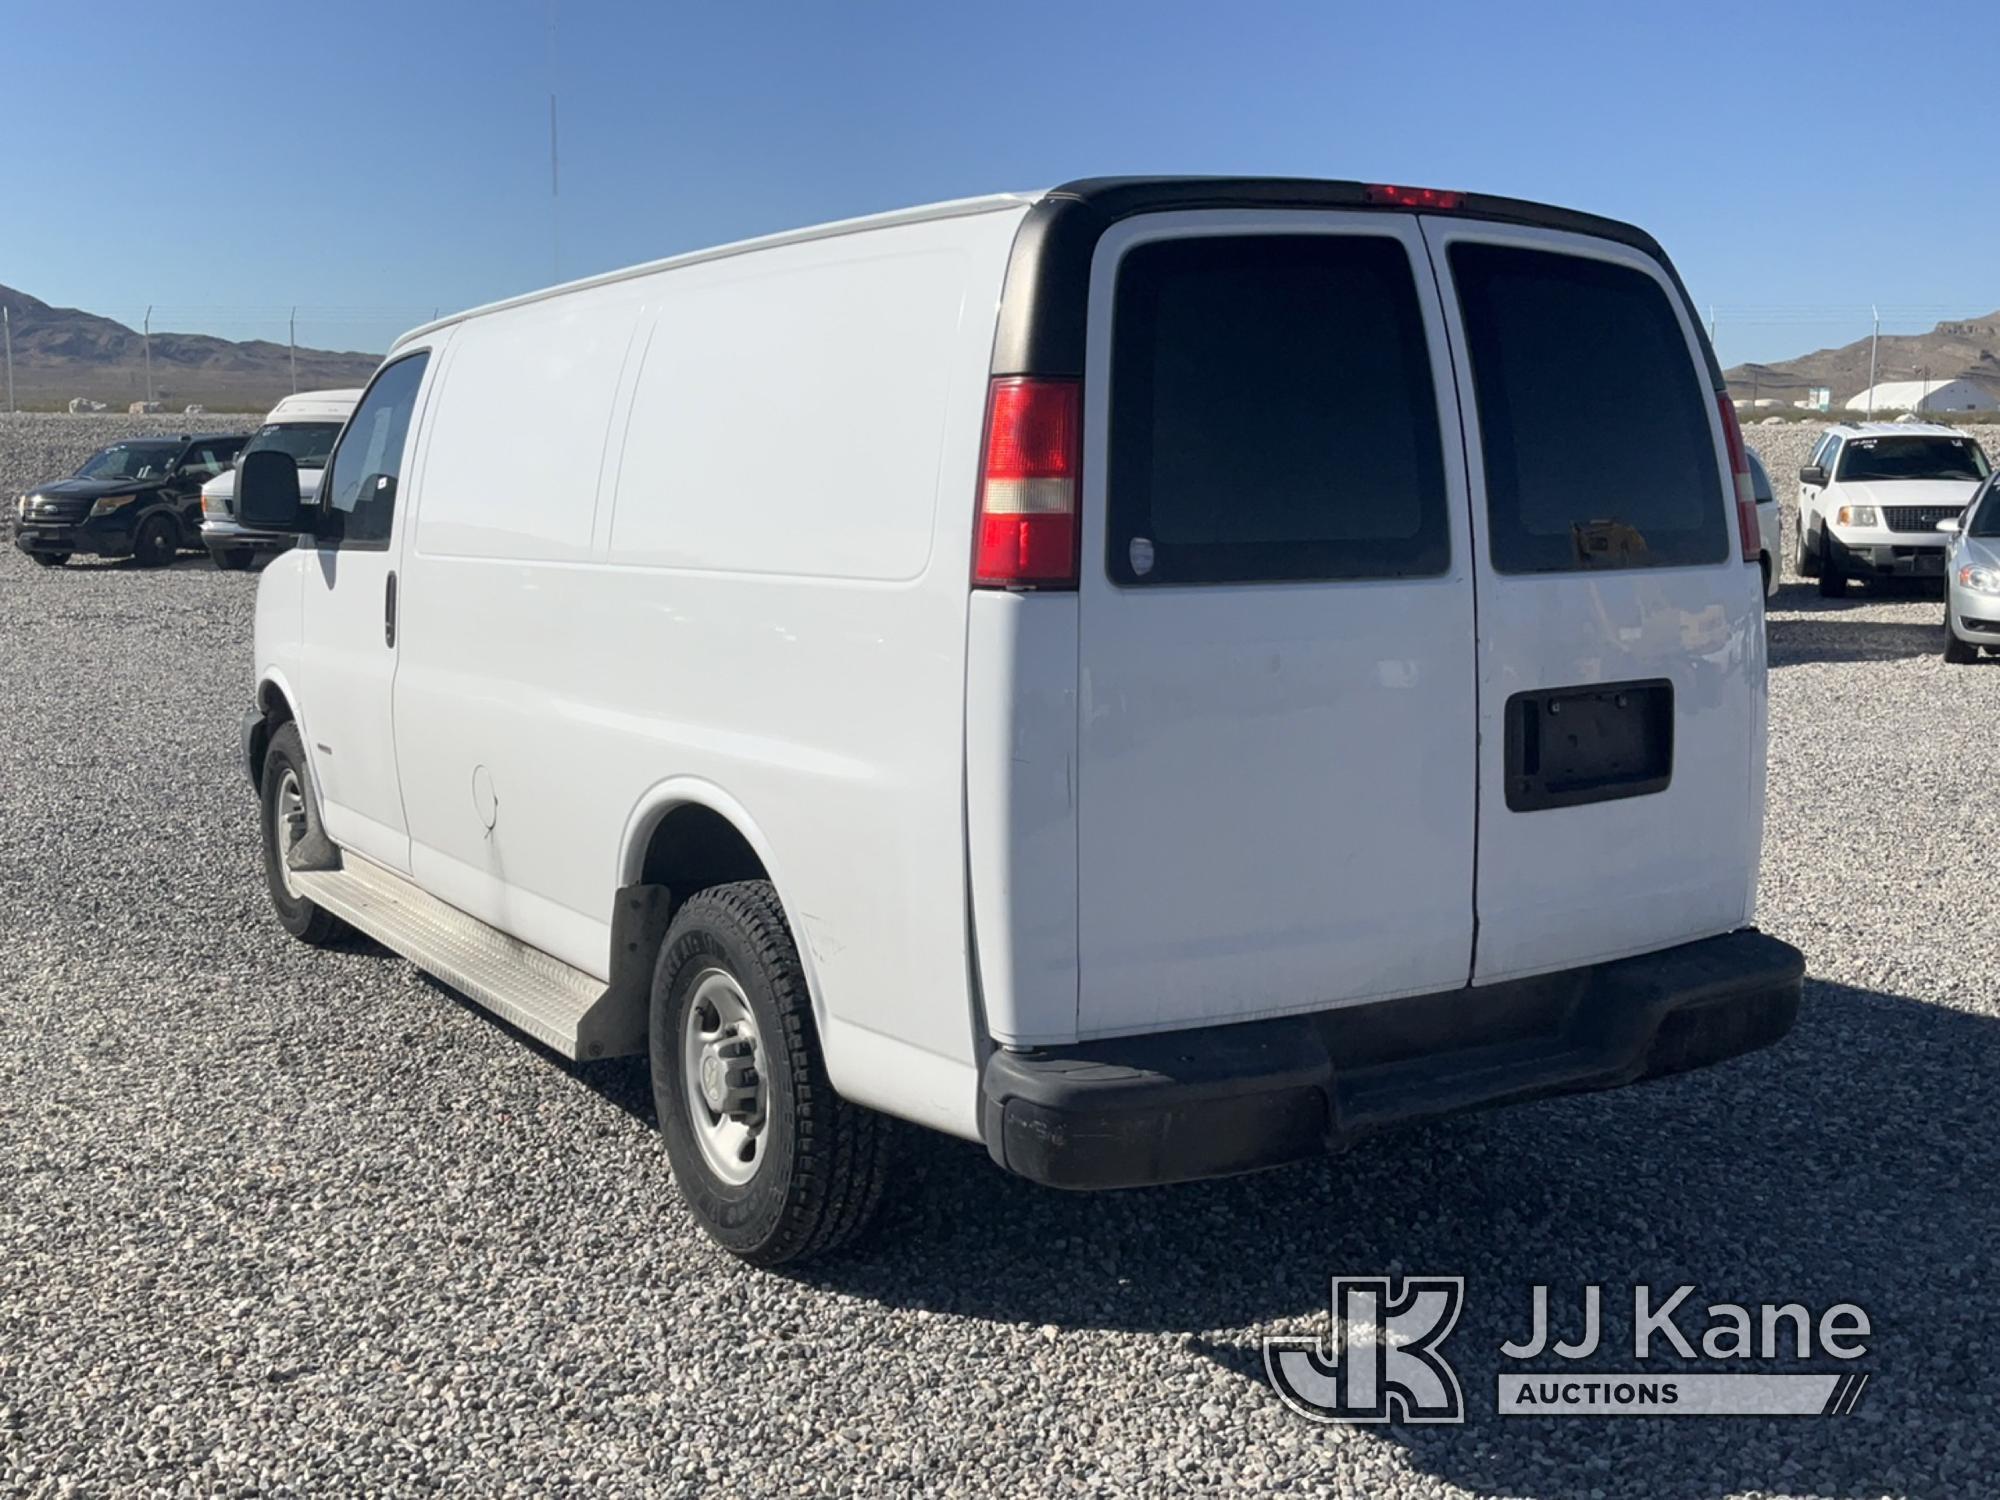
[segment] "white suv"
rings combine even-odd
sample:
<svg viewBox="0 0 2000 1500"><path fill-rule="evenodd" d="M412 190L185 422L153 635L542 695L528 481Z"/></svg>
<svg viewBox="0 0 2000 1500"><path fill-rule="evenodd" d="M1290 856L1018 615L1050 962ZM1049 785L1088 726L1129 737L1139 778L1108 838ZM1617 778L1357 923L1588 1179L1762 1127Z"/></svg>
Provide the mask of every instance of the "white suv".
<svg viewBox="0 0 2000 1500"><path fill-rule="evenodd" d="M1817 577L1822 597L1841 597L1848 580L1896 576L1942 577L1946 539L1937 529L1938 522L1959 516L1991 468L1978 442L1963 433L1942 425L1899 423L1842 423L1829 428L1799 473L1799 519L1796 564L1801 577Z"/></svg>

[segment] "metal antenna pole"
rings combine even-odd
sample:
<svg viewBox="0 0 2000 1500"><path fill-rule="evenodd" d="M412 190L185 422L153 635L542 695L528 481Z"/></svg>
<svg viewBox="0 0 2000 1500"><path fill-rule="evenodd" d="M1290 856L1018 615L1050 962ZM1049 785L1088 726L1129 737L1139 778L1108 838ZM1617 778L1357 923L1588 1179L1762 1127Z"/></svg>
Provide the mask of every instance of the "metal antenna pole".
<svg viewBox="0 0 2000 1500"><path fill-rule="evenodd" d="M549 0L548 12L549 110L550 165L551 173L551 282L560 282L559 175L556 75L557 61L557 23L556 0Z"/></svg>
<svg viewBox="0 0 2000 1500"><path fill-rule="evenodd" d="M288 327L290 369L292 393L296 394L298 389L296 359L296 306L291 309Z"/></svg>
<svg viewBox="0 0 2000 1500"><path fill-rule="evenodd" d="M11 316L10 309L0 305L0 329L4 329L8 408L10 413L16 412L13 365L11 345Z"/></svg>
<svg viewBox="0 0 2000 1500"><path fill-rule="evenodd" d="M1877 363L1877 347L1879 343L1879 307L1870 306L1874 321L1871 339L1870 368L1866 415L1872 418L1875 394Z"/></svg>
<svg viewBox="0 0 2000 1500"><path fill-rule="evenodd" d="M154 401L153 385L150 367L150 320L152 308L149 304L145 317L143 328L143 347L145 367L146 400L149 405Z"/></svg>

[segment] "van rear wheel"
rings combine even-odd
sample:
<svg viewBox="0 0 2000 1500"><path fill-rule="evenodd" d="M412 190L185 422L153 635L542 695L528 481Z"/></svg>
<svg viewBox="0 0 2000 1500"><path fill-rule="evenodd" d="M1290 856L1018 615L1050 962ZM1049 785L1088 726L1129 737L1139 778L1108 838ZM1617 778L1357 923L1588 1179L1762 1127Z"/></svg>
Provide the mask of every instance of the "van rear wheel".
<svg viewBox="0 0 2000 1500"><path fill-rule="evenodd" d="M656 966L651 996L650 1059L655 1105L675 1180L694 1219L715 1242L754 1265L779 1265L835 1250L863 1233L879 1205L889 1170L893 1122L838 1096L827 1079L798 953L771 884L750 880L708 888L691 897L675 915Z"/></svg>

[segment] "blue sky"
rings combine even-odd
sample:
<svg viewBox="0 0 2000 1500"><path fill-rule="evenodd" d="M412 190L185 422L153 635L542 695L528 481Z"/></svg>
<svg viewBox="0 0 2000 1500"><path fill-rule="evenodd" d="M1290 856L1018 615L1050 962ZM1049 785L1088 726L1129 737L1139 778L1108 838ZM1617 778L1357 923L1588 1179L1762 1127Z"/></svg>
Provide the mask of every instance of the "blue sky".
<svg viewBox="0 0 2000 1500"><path fill-rule="evenodd" d="M1976 65L2000 43L2000 5L1902 13L1865 5L1336 4L669 4L560 0L552 70L548 0L342 0L338 5L0 1L8 112L0 284L133 322L156 303L155 328L283 338L286 308L299 305L301 343L378 349L409 323L552 280L547 98L553 75L561 116L560 273L567 278L743 236L902 205L1111 172L1246 172L1348 177L1507 192L1634 219L1666 243L1702 308L1715 304L1723 359L1780 358L1865 334L1871 301L1894 332L2000 308L2000 201L1991 164L2000 136L2000 94Z"/></svg>

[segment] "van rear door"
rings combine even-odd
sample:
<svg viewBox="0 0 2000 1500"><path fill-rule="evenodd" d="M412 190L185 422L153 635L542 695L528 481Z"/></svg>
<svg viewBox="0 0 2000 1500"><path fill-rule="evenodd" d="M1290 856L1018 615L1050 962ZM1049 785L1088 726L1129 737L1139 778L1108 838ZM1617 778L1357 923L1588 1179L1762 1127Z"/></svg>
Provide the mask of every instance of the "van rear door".
<svg viewBox="0 0 2000 1500"><path fill-rule="evenodd" d="M1109 228L1092 259L1086 363L1079 621L1078 920L1079 1034L1090 1037L1240 1019L1463 986L1471 964L1476 716L1472 569L1460 420L1439 300L1417 219L1411 215L1257 210L1144 213Z"/></svg>
<svg viewBox="0 0 2000 1500"><path fill-rule="evenodd" d="M1480 648L1476 985L1648 951L1741 927L1751 914L1763 821L1765 643L1757 570L1743 562L1718 397L1685 299L1659 262L1635 247L1554 230L1427 216L1422 225L1440 283L1465 418Z"/></svg>

